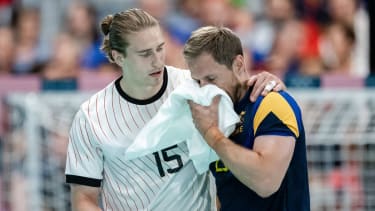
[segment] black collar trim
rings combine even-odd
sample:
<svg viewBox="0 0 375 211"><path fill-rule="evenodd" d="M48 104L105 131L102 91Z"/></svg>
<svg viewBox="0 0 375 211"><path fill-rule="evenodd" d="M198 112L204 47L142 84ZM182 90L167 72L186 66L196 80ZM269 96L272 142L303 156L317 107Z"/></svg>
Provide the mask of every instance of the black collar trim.
<svg viewBox="0 0 375 211"><path fill-rule="evenodd" d="M126 100L131 103L141 105L145 105L150 104L158 100L164 93L167 87L168 81L168 76L167 71L165 66L164 68L163 83L161 89L153 96L147 99L142 100L134 98L125 93L122 89L120 85L120 82L123 76L119 77L115 82L115 87L119 94Z"/></svg>

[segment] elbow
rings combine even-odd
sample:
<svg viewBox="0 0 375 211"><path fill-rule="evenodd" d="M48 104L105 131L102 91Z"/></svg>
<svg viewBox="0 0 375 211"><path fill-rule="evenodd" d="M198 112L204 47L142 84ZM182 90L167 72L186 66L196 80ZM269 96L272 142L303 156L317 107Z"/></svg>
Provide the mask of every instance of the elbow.
<svg viewBox="0 0 375 211"><path fill-rule="evenodd" d="M278 190L268 189L269 190L265 189L263 190L259 190L255 192L259 195L257 196L259 196L263 198L267 198L271 196L271 195L277 191Z"/></svg>
<svg viewBox="0 0 375 211"><path fill-rule="evenodd" d="M267 177L261 182L257 189L258 190L254 190L260 197L265 198L269 197L273 194L279 190L281 183L282 182L275 181L275 178L269 177Z"/></svg>

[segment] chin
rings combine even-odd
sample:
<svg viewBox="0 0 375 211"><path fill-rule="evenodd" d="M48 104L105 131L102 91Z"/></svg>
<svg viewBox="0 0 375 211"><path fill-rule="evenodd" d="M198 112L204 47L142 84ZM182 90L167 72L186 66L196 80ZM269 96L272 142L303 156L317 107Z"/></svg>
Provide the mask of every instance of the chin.
<svg viewBox="0 0 375 211"><path fill-rule="evenodd" d="M163 84L163 82L162 78L157 78L159 79L154 79L149 82L149 85L154 86L158 86Z"/></svg>

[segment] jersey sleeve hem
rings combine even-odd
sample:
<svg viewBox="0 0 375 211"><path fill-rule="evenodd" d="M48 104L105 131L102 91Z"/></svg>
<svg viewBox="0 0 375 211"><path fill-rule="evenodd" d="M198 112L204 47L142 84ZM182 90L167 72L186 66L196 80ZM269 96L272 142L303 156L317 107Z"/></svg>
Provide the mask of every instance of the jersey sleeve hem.
<svg viewBox="0 0 375 211"><path fill-rule="evenodd" d="M101 185L101 181L100 179L96 179L84 177L73 175L66 175L66 183L69 183L82 185L94 187L100 187Z"/></svg>
<svg viewBox="0 0 375 211"><path fill-rule="evenodd" d="M267 135L283 136L291 136L297 139L299 137L296 137L296 136L293 132L289 131L274 131L272 132L263 132L257 133L255 137Z"/></svg>

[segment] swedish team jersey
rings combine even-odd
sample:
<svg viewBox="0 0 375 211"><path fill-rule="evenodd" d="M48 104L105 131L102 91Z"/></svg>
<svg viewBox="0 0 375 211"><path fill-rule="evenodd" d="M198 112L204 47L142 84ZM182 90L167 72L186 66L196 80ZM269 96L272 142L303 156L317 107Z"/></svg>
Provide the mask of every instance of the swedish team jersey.
<svg viewBox="0 0 375 211"><path fill-rule="evenodd" d="M278 191L266 198L261 197L240 182L221 161L214 162L210 165L210 169L213 173L216 179L217 193L221 203L221 211L240 211L244 210L249 211L303 211L310 210L306 153L305 134L301 114L299 107L292 97L285 92L271 92L265 97L259 97L255 103L249 102L249 97L251 90L249 90L243 99L239 102L235 104L235 109L241 118L241 122L234 133L229 137L232 141L249 149L253 148L254 141L257 136L268 135L293 136L296 142L293 156L284 178Z"/></svg>

